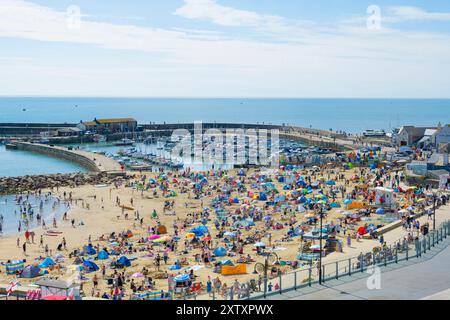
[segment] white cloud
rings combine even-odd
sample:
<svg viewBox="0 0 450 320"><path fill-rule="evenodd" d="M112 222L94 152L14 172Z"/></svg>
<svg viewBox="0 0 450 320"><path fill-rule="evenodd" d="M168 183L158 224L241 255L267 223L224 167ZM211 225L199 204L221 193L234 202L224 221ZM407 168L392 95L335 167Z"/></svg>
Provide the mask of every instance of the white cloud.
<svg viewBox="0 0 450 320"><path fill-rule="evenodd" d="M166 29L98 22L91 15L89 21L82 20L80 30L67 28L67 16L65 12L21 0L0 0L0 38L15 38L48 42L63 42L82 45L87 50L93 47L113 49L104 54L114 56L113 50L129 50L129 58L137 52L148 54L148 58L127 66L123 67L118 57L112 65L97 59L86 67L84 58L59 56L57 52L58 64L41 59L25 60L34 53L25 46L22 54L24 59L15 60L6 58L0 66L0 94L134 95L179 96L279 96L337 97L416 96L448 96L450 65L450 39L449 34L390 31L374 32L366 29L365 24L341 26L337 25L334 29L324 29L315 25L305 25L300 22L227 7L228 17L220 17L223 8L214 1L186 1L182 15L194 19L208 19L214 23L231 26L245 26L270 33L276 31L275 42L268 37L266 41L227 35L225 31L219 32L188 29ZM196 8L201 4L205 5L207 10Z"/></svg>
<svg viewBox="0 0 450 320"><path fill-rule="evenodd" d="M388 14L388 18L393 22L410 21L450 21L450 13L442 12L430 12L418 7L406 6L392 6L387 9Z"/></svg>

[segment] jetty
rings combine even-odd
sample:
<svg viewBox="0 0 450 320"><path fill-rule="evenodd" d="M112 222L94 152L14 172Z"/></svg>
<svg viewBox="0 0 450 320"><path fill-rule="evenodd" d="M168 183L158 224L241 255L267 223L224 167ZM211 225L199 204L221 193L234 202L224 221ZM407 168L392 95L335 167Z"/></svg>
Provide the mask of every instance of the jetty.
<svg viewBox="0 0 450 320"><path fill-rule="evenodd" d="M32 152L38 153L74 162L84 167L90 171L118 175L122 173L121 165L116 161L101 154L99 154L82 150L74 149L58 146L18 141L12 141L11 143L16 146L17 149Z"/></svg>

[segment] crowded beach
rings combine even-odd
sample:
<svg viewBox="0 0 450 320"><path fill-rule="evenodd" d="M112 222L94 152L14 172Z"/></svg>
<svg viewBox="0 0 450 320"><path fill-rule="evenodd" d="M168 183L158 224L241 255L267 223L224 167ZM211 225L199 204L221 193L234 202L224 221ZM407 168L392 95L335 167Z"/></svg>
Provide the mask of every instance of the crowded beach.
<svg viewBox="0 0 450 320"><path fill-rule="evenodd" d="M20 292L25 299L102 299L121 300L186 299L243 299L262 291L274 292L280 289L279 276L298 270L318 269L318 256L322 257L323 263L341 260L390 246L397 240L411 242L431 228L433 218L442 221L450 218L448 206L448 186L439 192L429 184L408 185L403 173L404 163L388 164L384 151L354 151L328 159L328 163L317 166L302 166L283 163L277 168L243 168L201 171L160 169L156 172L130 172L110 184L61 187L26 192L14 197L17 213L17 234L2 236L0 283L6 298ZM44 204L61 213L60 218L42 213ZM399 226L387 232L382 231L388 226L400 222ZM420 159L423 155L418 149L413 158Z"/></svg>

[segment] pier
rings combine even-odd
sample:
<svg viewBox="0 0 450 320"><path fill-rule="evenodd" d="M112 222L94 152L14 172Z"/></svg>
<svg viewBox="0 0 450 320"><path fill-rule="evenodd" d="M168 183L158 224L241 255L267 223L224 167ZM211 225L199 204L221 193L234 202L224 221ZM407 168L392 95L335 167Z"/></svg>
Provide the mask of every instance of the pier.
<svg viewBox="0 0 450 320"><path fill-rule="evenodd" d="M14 141L13 144L20 150L38 153L75 162L88 169L89 171L100 172L111 174L117 174L122 172L120 164L116 161L103 155L81 150L70 150L67 148L63 147L25 142Z"/></svg>

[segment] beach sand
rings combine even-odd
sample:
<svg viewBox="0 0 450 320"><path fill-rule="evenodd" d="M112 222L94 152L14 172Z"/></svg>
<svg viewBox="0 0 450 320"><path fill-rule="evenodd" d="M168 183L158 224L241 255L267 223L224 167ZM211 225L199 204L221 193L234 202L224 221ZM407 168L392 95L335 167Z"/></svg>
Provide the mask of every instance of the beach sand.
<svg viewBox="0 0 450 320"><path fill-rule="evenodd" d="M166 226L169 235L173 235L173 222L175 218L186 219L190 213L202 211L202 205L207 206L214 195L197 200L185 193L180 193L178 187L170 186L179 194L175 197L167 199L161 196L161 191L158 191L159 197L153 199L151 190L144 192L142 197L140 191L124 186L117 188L110 186L104 187L83 186L75 188L60 188L57 192L53 189L53 195L63 199L63 192L72 193L72 202L67 221L58 221L58 228L52 228L50 221L46 221L48 228L62 233L57 236L44 236L44 245L47 243L53 254L60 253L65 256L62 265L66 268L52 272L50 276L66 279L72 276L70 269L74 259L69 259L68 254L75 249L80 249L87 244L90 235L94 246L107 247L107 241L97 241L101 235L108 235L113 232L118 233L131 230L134 235L130 241L135 243L141 237L148 237L147 227L156 227L158 221L151 218L151 213L156 209L161 224ZM35 243L27 245L27 255L23 255L22 246L17 247L16 240L20 238L20 245L25 239L24 235L6 236L1 238L0 261L26 259L28 265L37 262L38 257L45 257L44 248L39 247L39 237L47 232L40 228L36 230ZM156 289L167 291L168 283L166 279L155 279L156 269L153 258L145 257L146 252L139 252L129 255L137 258L125 272L129 275L139 272L145 267L156 282ZM353 240L351 247L347 247L345 239L341 237L344 247L343 253L331 253L324 258L324 263L331 262L355 256L362 252L367 252L380 243L376 240ZM295 260L299 252L300 236L289 242L279 242L281 238L286 235L287 228L272 231L272 244L286 249L277 253L282 260L291 261ZM253 271L254 263L247 265L247 275L222 276L214 273L212 267L205 267L195 272L198 281L205 283L210 275L211 279L218 277L230 285L236 280L242 282L257 278ZM121 204L132 207L144 218L143 229L139 225L139 221L134 221L134 211L125 210L130 215L127 221L123 215L123 209L116 204L116 197L120 198ZM400 227L384 235L385 241L389 244L407 235L407 232ZM88 297L92 292L92 277L96 274L101 280L101 272L84 274L87 279L83 287L85 293ZM174 200L176 217L162 214L165 200ZM437 225L445 220L450 219L450 209L448 206L440 209L437 214ZM253 244L244 247L244 255L249 254L259 262L264 262L264 258L255 254ZM183 257L179 254L170 253L167 266L161 261L161 270L165 271L167 267ZM333 209L324 221L338 223L338 218L342 216ZM199 248L185 255L189 262L190 266L199 265L194 259L194 253L201 253ZM6 276L3 266L0 275L0 283L10 283L15 277ZM111 292L105 281L99 281L98 293ZM58 253L56 249L64 236L67 242L67 250ZM217 231L213 229L213 225L210 221L208 227L213 239L214 248L218 243L215 237ZM244 234L265 229L261 221L248 232L242 232ZM198 223L180 232L183 241L185 233L199 224ZM35 279L19 279L22 284L34 283ZM110 264L110 260L95 261L100 266ZM347 178L355 174L356 169L344 172ZM153 251L162 254L164 247L156 247ZM280 221L281 213L276 213L273 217L275 221ZM155 173L146 172L147 178L156 177ZM282 191L282 184L275 182L277 189ZM241 206L237 204L226 208L230 210ZM71 219L75 219L76 228L71 226ZM302 220L302 214L297 213L297 220ZM427 216L420 218L422 223L427 221ZM227 257L235 262L239 257ZM112 270L107 269L106 275L112 274ZM127 293L130 294L129 285L126 284ZM339 194L337 198L338 202L342 201ZM139 284L140 279L134 279ZM321 178L320 174L314 178ZM350 189L354 184L346 187ZM261 208L264 202L260 202ZM364 225L364 221L358 224ZM79 225L82 220L83 226Z"/></svg>

